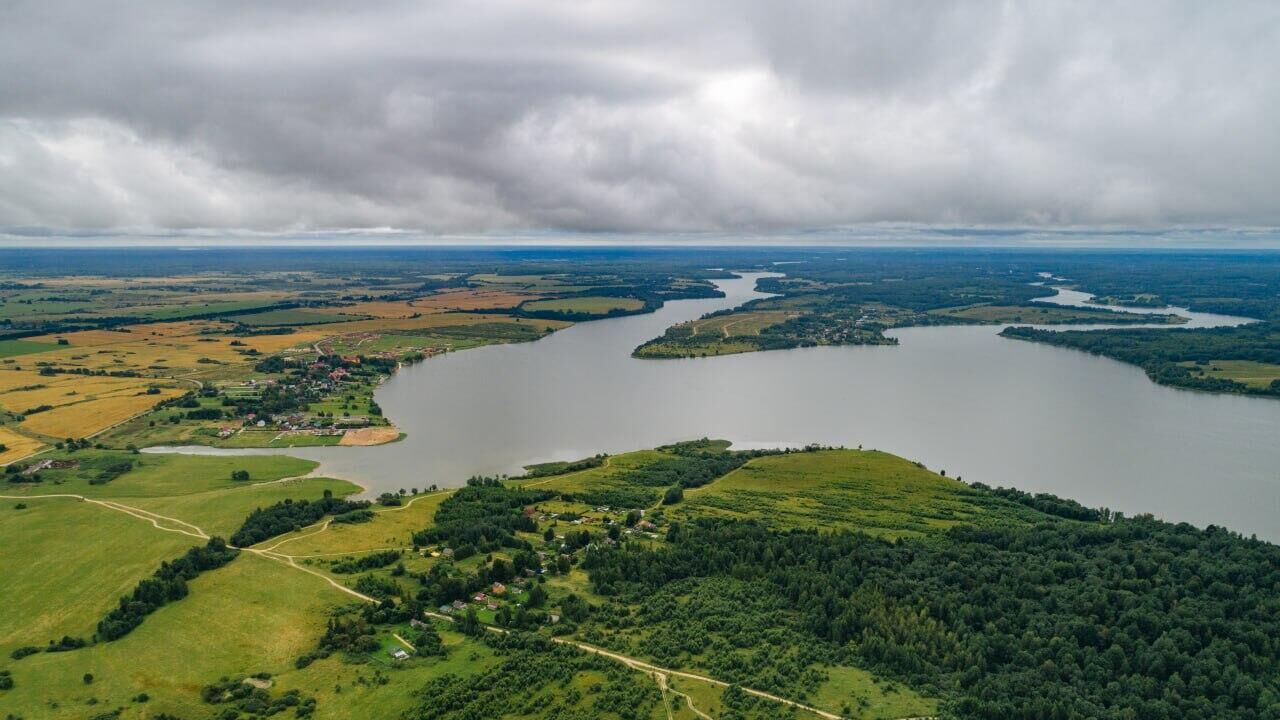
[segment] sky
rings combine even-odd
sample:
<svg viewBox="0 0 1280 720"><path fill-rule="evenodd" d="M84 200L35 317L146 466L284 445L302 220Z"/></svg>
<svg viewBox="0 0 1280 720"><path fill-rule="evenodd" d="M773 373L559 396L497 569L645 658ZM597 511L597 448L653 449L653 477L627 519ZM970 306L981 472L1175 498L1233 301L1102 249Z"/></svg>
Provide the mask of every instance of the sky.
<svg viewBox="0 0 1280 720"><path fill-rule="evenodd" d="M854 242L870 239L947 241L956 228L991 243L1091 243L1122 236L1136 242L1280 243L1280 2L752 2L437 1L151 2L99 3L9 0L0 24L0 238L22 242L261 242L275 237L329 242L528 241L602 238Z"/></svg>

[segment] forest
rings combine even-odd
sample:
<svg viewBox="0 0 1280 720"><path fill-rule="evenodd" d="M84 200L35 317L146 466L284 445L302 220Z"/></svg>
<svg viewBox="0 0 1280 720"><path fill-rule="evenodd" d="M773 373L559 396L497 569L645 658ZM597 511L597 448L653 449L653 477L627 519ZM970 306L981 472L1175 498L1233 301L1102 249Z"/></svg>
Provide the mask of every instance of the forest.
<svg viewBox="0 0 1280 720"><path fill-rule="evenodd" d="M802 695L805 662L848 656L867 667L946 697L949 712L960 718L1280 718L1280 548L1212 527L1203 530L1139 517L1106 523L1046 522L1023 528L955 528L936 540L889 542L849 532L770 531L755 523L700 520L670 528L665 548L599 548L584 560L594 589L640 607L631 619L604 615L609 626L647 625L654 654L671 662L714 646L765 643L773 649L737 666L716 668L728 678ZM727 596L734 600L708 605L707 596Z"/></svg>
<svg viewBox="0 0 1280 720"><path fill-rule="evenodd" d="M1152 329L1115 329L1084 331L1050 331L1027 327L1007 327L1001 334L1005 337L1076 349L1137 365L1153 380L1161 384L1198 390L1261 395L1280 397L1280 379L1260 386L1206 374L1203 369L1215 360L1240 360L1280 366L1280 331L1271 323L1255 323L1236 327L1156 330Z"/></svg>
<svg viewBox="0 0 1280 720"><path fill-rule="evenodd" d="M247 517L241 526L231 537L231 543L239 547L246 547L270 538L296 530L316 522L328 515L343 516L354 511L364 510L370 506L370 502L335 498L327 489L322 499L313 501L287 499L265 508L257 508Z"/></svg>

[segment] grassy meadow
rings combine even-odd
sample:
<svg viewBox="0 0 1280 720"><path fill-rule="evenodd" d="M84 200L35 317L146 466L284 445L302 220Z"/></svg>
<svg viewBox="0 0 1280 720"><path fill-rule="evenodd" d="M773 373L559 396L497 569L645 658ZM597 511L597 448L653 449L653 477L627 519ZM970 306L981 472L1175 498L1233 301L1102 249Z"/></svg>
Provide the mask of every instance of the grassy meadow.
<svg viewBox="0 0 1280 720"><path fill-rule="evenodd" d="M597 314L603 315L613 311L635 311L641 309L645 305L642 301L632 298L598 297L585 296L551 300L540 300L523 303L522 308L532 312L542 311Z"/></svg>
<svg viewBox="0 0 1280 720"><path fill-rule="evenodd" d="M917 536L946 529L956 525L1019 522L1028 516L1024 508L980 494L958 480L947 478L899 457L878 451L828 450L757 458L708 486L686 490L684 502L669 512L675 517L700 516L757 520L777 529L797 527L856 530L888 538Z"/></svg>

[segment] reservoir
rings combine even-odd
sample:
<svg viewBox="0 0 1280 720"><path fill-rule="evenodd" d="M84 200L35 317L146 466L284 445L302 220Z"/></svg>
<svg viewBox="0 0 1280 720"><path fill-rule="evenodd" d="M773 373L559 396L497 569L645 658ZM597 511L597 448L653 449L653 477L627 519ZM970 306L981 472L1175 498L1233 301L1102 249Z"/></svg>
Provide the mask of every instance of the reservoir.
<svg viewBox="0 0 1280 720"><path fill-rule="evenodd" d="M821 347L682 360L636 360L630 352L671 325L763 296L754 290L758 273L718 282L726 298L670 302L655 313L582 323L532 343L494 346L447 354L401 370L384 384L376 396L384 411L409 437L384 447L303 448L252 452L285 453L321 461L323 473L358 481L374 493L428 485L457 486L474 474L520 473L524 464L633 450L703 436L730 439L738 447L825 445L882 449L973 481L1059 495L1128 513L1150 512L1169 520L1222 526L1280 541L1280 400L1192 392L1158 386L1135 367L1081 352L998 337L999 326L918 327L895 330L898 346ZM1189 327L1238 322L1243 319L1192 313ZM1056 299L1065 304L1081 303L1087 296L1066 291Z"/></svg>

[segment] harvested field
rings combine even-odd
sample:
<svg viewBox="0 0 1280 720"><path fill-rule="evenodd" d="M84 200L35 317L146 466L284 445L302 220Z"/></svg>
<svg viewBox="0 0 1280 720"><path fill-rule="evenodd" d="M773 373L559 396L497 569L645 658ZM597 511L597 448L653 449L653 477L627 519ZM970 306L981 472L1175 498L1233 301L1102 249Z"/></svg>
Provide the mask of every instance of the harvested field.
<svg viewBox="0 0 1280 720"><path fill-rule="evenodd" d="M384 444L398 439L400 434L399 430L393 427L373 427L346 431L338 444L346 446L367 446Z"/></svg>
<svg viewBox="0 0 1280 720"><path fill-rule="evenodd" d="M43 443L32 438L22 435L7 427L0 426L0 442L6 449L0 453L0 464L7 464L30 454L43 447Z"/></svg>
<svg viewBox="0 0 1280 720"><path fill-rule="evenodd" d="M60 407L28 417L22 425L24 430L56 438L81 438L90 436L126 419L148 410L161 401L181 395L184 391L176 389L166 389L155 395L137 394L92 400Z"/></svg>
<svg viewBox="0 0 1280 720"><path fill-rule="evenodd" d="M536 295L496 289L463 289L446 291L425 298L414 300L410 304L418 312L443 312L454 309L465 310L493 309L514 307Z"/></svg>
<svg viewBox="0 0 1280 720"><path fill-rule="evenodd" d="M42 379L41 387L26 390L0 391L0 407L11 412L20 413L30 408L46 405L57 407L106 396L114 396L123 393L134 394L145 391L149 384L146 380L127 378L112 378L65 375Z"/></svg>

